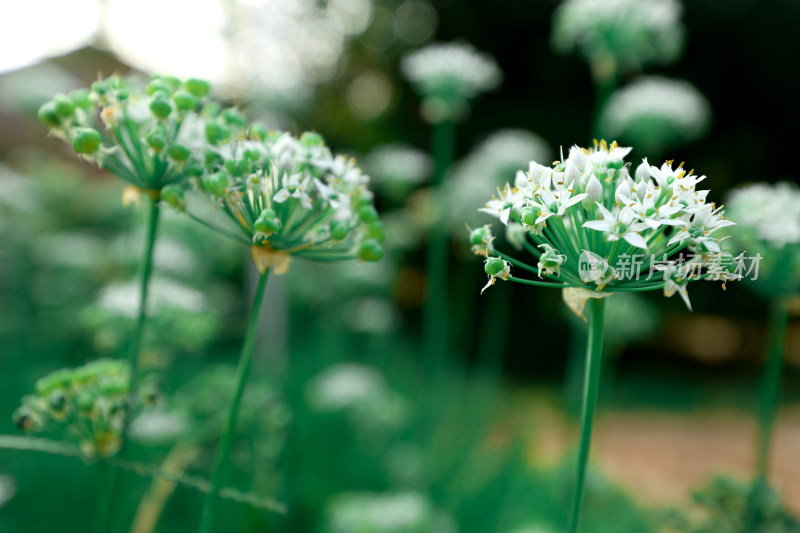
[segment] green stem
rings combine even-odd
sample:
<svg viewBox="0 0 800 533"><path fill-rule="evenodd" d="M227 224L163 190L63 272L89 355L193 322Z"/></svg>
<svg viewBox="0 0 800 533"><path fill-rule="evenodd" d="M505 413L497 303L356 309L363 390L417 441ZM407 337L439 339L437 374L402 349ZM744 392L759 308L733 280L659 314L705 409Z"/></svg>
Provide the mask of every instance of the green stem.
<svg viewBox="0 0 800 533"><path fill-rule="evenodd" d="M785 341L788 322L788 309L783 301L774 301L771 306L767 334L767 355L761 381L759 396L758 427L757 476L766 480L768 472L769 454L774 424L776 417L779 399L780 385L783 363Z"/></svg>
<svg viewBox="0 0 800 533"><path fill-rule="evenodd" d="M448 241L446 203L442 197L441 186L444 177L451 165L454 157L455 125L451 120L434 125L432 135L432 148L435 164L435 168L431 182L432 203L435 215L435 219L429 233L426 268L426 296L423 311L423 346L425 358L433 373L437 373L441 368L447 359L447 275Z"/></svg>
<svg viewBox="0 0 800 533"><path fill-rule="evenodd" d="M259 278L249 317L248 327L238 365L234 393L230 403L224 431L216 454L211 477L211 488L205 499L199 531L203 533L211 533L213 526L214 516L218 499L217 495L224 479L227 464L234 435L239 409L251 366L255 343L259 314L268 277L269 269Z"/></svg>
<svg viewBox="0 0 800 533"><path fill-rule="evenodd" d="M572 509L570 521L570 533L577 533L578 529L584 490L586 474L591 443L594 416L598 393L603 347L604 299L590 298L587 303L589 310L589 333L587 347L581 418L581 427L577 469L576 483L572 505Z"/></svg>
<svg viewBox="0 0 800 533"><path fill-rule="evenodd" d="M142 336L146 319L146 310L148 291L152 270L152 263L159 221L159 201L145 194L148 207L146 227L146 238L140 268L138 313L129 348L128 357L130 368L128 387L129 393L132 395L136 385L139 368L139 356ZM111 511L118 487L118 481L119 467L110 464L107 469L105 487L100 500L98 523L98 531L103 532L110 531ZM121 443L120 454L124 450L127 434L127 427L129 420L129 408L121 434Z"/></svg>

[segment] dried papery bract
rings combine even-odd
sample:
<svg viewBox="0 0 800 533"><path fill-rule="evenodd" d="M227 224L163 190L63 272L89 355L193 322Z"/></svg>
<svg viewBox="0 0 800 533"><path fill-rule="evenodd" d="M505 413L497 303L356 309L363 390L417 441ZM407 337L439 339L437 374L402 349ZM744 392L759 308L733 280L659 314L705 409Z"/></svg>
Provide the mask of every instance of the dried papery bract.
<svg viewBox="0 0 800 533"><path fill-rule="evenodd" d="M678 293L689 308L688 282L703 279L729 280L740 279L743 259L721 250L720 243L724 238L718 231L734 224L725 217L722 209L707 201L708 191L697 188L706 179L668 161L659 167L650 165L646 159L634 170L624 161L631 149L600 141L591 149L572 147L566 160L547 165L531 162L527 171L518 171L514 182L501 189L479 210L496 218L522 236L520 245L538 260L535 266L499 251L485 227L472 231L470 240L476 253L485 256L485 270L489 279L484 291L499 279L561 289L565 302L575 313L589 320L586 373L584 380L577 482L571 518L571 532L577 531L600 375L605 300L616 292L661 290L667 298ZM535 279L520 278L512 273L520 268Z"/></svg>

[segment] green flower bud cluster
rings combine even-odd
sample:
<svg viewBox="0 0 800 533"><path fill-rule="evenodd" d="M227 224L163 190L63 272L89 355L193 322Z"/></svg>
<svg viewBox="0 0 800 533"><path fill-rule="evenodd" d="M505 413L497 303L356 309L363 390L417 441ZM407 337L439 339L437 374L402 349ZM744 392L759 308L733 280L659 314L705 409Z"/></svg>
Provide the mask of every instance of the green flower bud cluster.
<svg viewBox="0 0 800 533"><path fill-rule="evenodd" d="M253 246L254 260L259 267L276 266L276 273L282 273L278 263L288 266L288 255L323 261L347 260L355 258L365 261L378 261L383 255L382 243L386 237L385 229L373 204L373 194L368 187L370 178L362 172L353 159L340 155L334 156L319 134L308 132L297 138L287 133L268 131L258 122L247 127L245 134L234 141L210 148L206 152L207 172L193 182L222 212L231 218L239 229L242 241ZM244 118L223 113L220 122L204 131L209 142L216 138L218 126L241 126ZM173 189L162 191L164 201L177 206L182 206L183 196ZM258 257L266 263L259 266Z"/></svg>
<svg viewBox="0 0 800 533"><path fill-rule="evenodd" d="M96 82L88 89L80 89L67 94L59 94L40 108L38 117L57 136L68 142L79 156L102 166L132 185L144 190L158 191L169 184L180 182L191 176L203 175L204 169L204 151L207 146L217 146L242 131L245 123L240 111L233 109L224 109L208 97L210 88L207 82L196 79L180 80L170 76L153 76L147 82L113 76ZM167 201L177 207L181 203L172 195Z"/></svg>
<svg viewBox="0 0 800 533"><path fill-rule="evenodd" d="M130 366L124 361L102 359L74 369L63 369L51 373L36 382L34 394L23 397L21 406L13 415L15 423L20 429L30 432L44 432L76 438L86 456L110 457L117 453L121 445L121 432L129 408L135 411L158 402L158 391L153 380L145 381L140 385L134 398L129 399L129 382Z"/></svg>

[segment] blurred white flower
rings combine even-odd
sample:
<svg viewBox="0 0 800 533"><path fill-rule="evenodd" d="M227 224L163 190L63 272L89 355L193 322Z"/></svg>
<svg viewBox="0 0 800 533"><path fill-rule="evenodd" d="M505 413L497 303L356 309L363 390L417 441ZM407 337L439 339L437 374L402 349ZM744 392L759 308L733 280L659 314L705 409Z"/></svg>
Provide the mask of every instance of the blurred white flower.
<svg viewBox="0 0 800 533"><path fill-rule="evenodd" d="M467 43L439 43L430 45L411 54L402 60L402 71L422 97L422 112L425 119L433 123L460 118L468 112L470 100L498 86L502 79L502 72L493 58L478 51Z"/></svg>
<svg viewBox="0 0 800 533"><path fill-rule="evenodd" d="M647 63L668 63L675 60L682 51L685 31L680 21L682 6L677 0L566 0L556 11L554 15L552 41L554 46L561 51L578 50L592 66L596 76L605 77L614 75L621 71L637 70Z"/></svg>
<svg viewBox="0 0 800 533"><path fill-rule="evenodd" d="M659 76L649 76L639 78L613 94L604 107L600 120L600 128L606 136L623 140L635 144L645 152L661 152L665 149L697 140L705 134L711 122L711 108L705 97L691 84L685 81L673 80Z"/></svg>
<svg viewBox="0 0 800 533"><path fill-rule="evenodd" d="M800 243L800 190L795 184L785 182L775 184L759 183L736 189L729 196L727 206L728 213L737 220L740 229L735 236L735 240L759 240L772 247L777 248Z"/></svg>
<svg viewBox="0 0 800 533"><path fill-rule="evenodd" d="M376 188L380 188L402 184L417 185L427 180L432 169L431 157L425 152L404 144L389 144L380 146L371 152L364 160L364 166L372 177Z"/></svg>
<svg viewBox="0 0 800 533"><path fill-rule="evenodd" d="M150 313L163 308L176 308L199 313L207 308L204 293L172 280L157 278L151 281L148 302L148 309ZM112 284L104 289L99 298L99 306L112 313L131 318L135 317L138 313L138 307L139 291L138 282Z"/></svg>
<svg viewBox="0 0 800 533"><path fill-rule="evenodd" d="M4 507L16 494L17 490L17 486L14 480L11 476L4 475L0 475L0 508Z"/></svg>
<svg viewBox="0 0 800 533"><path fill-rule="evenodd" d="M149 411L141 414L132 421L129 431L131 438L140 441L154 444L161 443L167 443L175 440L185 433L189 427L189 422L183 417L176 414L163 411Z"/></svg>
<svg viewBox="0 0 800 533"><path fill-rule="evenodd" d="M324 412L332 412L350 408L366 402L372 401L386 393L387 385L383 376L374 369L368 366L352 363L342 363L330 367L317 376L307 386L307 398L311 407Z"/></svg>
<svg viewBox="0 0 800 533"><path fill-rule="evenodd" d="M405 492L393 494L356 493L343 494L335 497L328 506L327 532L332 533L349 533L365 531L377 533L404 533L414 531L434 531L434 509L428 498L416 492Z"/></svg>

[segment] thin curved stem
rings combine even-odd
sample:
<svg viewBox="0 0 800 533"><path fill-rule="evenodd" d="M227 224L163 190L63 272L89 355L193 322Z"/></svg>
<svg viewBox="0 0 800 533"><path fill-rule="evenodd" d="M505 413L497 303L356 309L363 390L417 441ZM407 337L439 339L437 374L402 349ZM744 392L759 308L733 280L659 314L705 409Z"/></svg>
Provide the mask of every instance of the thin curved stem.
<svg viewBox="0 0 800 533"><path fill-rule="evenodd" d="M513 276L509 275L508 280L511 281L522 284L537 286L547 287L552 288L564 288L568 285L550 282L538 281L531 280L520 278Z"/></svg>
<svg viewBox="0 0 800 533"><path fill-rule="evenodd" d="M757 477L767 480L769 457L774 424L776 417L779 400L785 341L788 322L788 310L783 301L776 301L771 304L767 335L767 355L761 379L761 385L759 393L758 428L758 442L756 468Z"/></svg>
<svg viewBox="0 0 800 533"><path fill-rule="evenodd" d="M199 223L205 227L219 234L248 246L254 244L242 236L235 234L223 229L216 226L202 219L191 213L188 210L184 213L188 216L193 220Z"/></svg>
<svg viewBox="0 0 800 533"><path fill-rule="evenodd" d="M159 218L159 212L158 200L146 195L147 207L146 237L140 267L139 292L138 313L129 348L128 357L130 368L128 387L129 394L133 394L138 377L141 340L146 320L146 309L149 285L152 272L153 255L157 234ZM119 484L118 479L119 468L113 465L109 465L104 474L105 478L105 490L102 491L98 514L98 530L102 533L110 529L111 510ZM128 415L126 415L121 434L121 443L120 454L124 449L127 435Z"/></svg>
<svg viewBox="0 0 800 533"><path fill-rule="evenodd" d="M590 298L587 303L589 310L589 331L586 355L585 375L584 379L581 418L581 427L577 467L576 484L573 497L569 532L574 533L578 532L589 454L590 450L595 409L597 401L602 362L603 346L604 309L605 299Z"/></svg>
<svg viewBox="0 0 800 533"><path fill-rule="evenodd" d="M268 277L269 269L264 274L260 275L251 308L246 335L238 365L234 393L230 403L225 426L216 454L211 477L211 488L205 499L199 531L203 533L210 533L213 528L213 522L218 500L217 494L223 483L235 430L238 412L246 385L252 361L255 343L259 314Z"/></svg>

